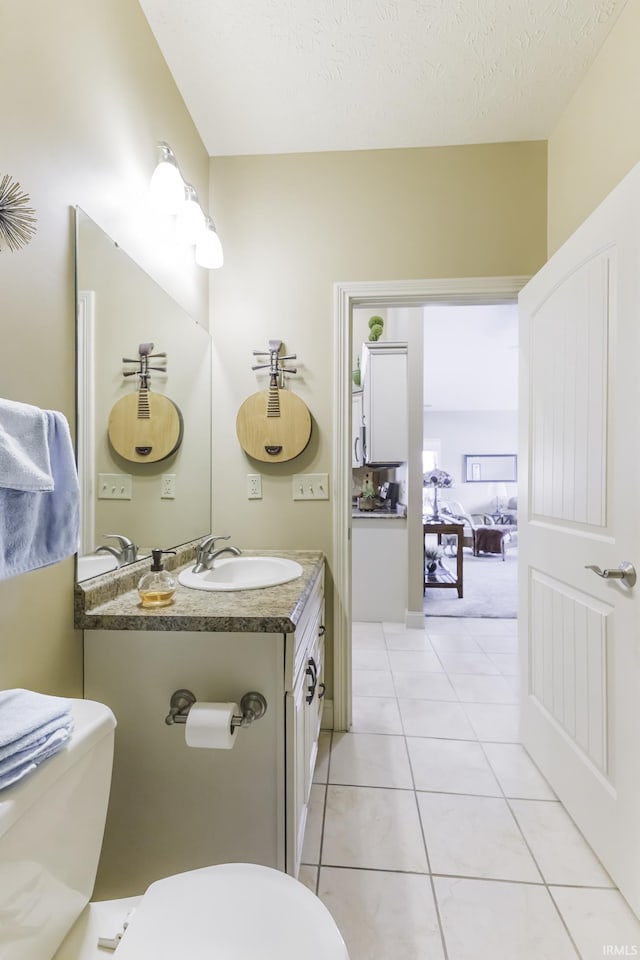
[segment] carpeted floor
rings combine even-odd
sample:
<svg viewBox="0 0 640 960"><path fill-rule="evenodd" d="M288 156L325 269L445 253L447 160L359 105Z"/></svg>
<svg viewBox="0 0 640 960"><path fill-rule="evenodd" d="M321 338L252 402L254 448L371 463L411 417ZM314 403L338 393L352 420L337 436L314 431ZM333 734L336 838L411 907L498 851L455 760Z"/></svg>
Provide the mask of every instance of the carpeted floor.
<svg viewBox="0 0 640 960"><path fill-rule="evenodd" d="M439 616L489 618L517 618L517 548L507 550L505 561L498 555L485 554L475 558L469 549L464 549L463 560L463 597L458 599L457 590L428 588L425 592L424 603L425 616ZM456 558L444 557L444 564L455 573Z"/></svg>

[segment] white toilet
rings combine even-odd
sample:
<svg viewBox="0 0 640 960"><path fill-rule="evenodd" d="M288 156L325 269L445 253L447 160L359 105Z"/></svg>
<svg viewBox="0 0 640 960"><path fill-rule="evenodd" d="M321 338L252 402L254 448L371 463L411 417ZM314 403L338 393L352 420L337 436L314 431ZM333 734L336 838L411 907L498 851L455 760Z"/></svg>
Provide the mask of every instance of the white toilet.
<svg viewBox="0 0 640 960"><path fill-rule="evenodd" d="M301 883L279 871L258 865L229 863L190 871L155 882L142 897L116 901L88 903L93 889L105 823L112 766L115 720L107 706L90 701L72 701L76 727L70 743L60 754L44 762L34 773L0 793L0 959L11 960L169 960L184 957L194 960L226 960L232 957L257 956L265 960L349 960L345 944L327 908ZM135 907L122 939L117 939L125 917ZM97 943L114 939L115 951Z"/></svg>

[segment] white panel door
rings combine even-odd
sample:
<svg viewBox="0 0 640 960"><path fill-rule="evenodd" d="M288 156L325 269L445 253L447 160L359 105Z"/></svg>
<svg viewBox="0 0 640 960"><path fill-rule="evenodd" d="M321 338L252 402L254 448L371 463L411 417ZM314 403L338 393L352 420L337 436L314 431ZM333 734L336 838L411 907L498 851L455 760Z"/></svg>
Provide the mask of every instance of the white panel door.
<svg viewBox="0 0 640 960"><path fill-rule="evenodd" d="M527 748L637 914L640 907L640 586L597 575L587 565L615 571L624 560L640 566L640 177L638 165L520 293L521 333L521 492L520 531L519 612L524 681L521 736Z"/></svg>

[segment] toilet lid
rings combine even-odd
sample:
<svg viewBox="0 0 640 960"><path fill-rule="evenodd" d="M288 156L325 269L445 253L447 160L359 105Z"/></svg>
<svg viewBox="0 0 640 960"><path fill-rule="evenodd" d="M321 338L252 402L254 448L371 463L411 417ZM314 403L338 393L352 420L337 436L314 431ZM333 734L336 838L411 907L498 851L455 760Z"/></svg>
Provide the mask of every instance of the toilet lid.
<svg viewBox="0 0 640 960"><path fill-rule="evenodd" d="M227 863L180 874L156 882L149 887L137 909L117 950L116 960L173 960L183 957L193 960L231 960L242 955L271 960L349 960L345 944L332 917L322 902L300 882L277 870L253 864Z"/></svg>

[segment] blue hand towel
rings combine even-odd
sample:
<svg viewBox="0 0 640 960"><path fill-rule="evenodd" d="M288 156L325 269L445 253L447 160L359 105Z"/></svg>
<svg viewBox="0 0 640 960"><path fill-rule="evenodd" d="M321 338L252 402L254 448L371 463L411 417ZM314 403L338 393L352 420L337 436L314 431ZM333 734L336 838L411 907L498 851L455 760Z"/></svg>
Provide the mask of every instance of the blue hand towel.
<svg viewBox="0 0 640 960"><path fill-rule="evenodd" d="M55 563L76 553L78 544L80 505L80 493L74 454L68 424L63 414L56 411L46 411L48 449L54 485L53 490L33 492L0 487L0 580Z"/></svg>
<svg viewBox="0 0 640 960"><path fill-rule="evenodd" d="M23 751L0 762L0 790L16 782L32 771L42 762L60 752L70 737L73 727L73 720L70 716L65 724L53 732L37 747L33 747L28 750Z"/></svg>
<svg viewBox="0 0 640 960"><path fill-rule="evenodd" d="M25 749L37 740L43 731L47 732L50 724L61 721L70 715L71 703L68 699L43 694L19 688L0 691L0 756L6 756L6 749L18 744L17 749Z"/></svg>
<svg viewBox="0 0 640 960"><path fill-rule="evenodd" d="M0 487L26 491L50 491L55 488L50 464L48 440L48 424L46 412L34 406L0 398Z"/></svg>
<svg viewBox="0 0 640 960"><path fill-rule="evenodd" d="M70 737L73 729L70 700L49 696L22 689L0 690L0 789L16 782L34 769L39 763L59 752Z"/></svg>

